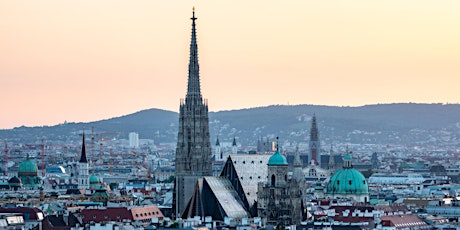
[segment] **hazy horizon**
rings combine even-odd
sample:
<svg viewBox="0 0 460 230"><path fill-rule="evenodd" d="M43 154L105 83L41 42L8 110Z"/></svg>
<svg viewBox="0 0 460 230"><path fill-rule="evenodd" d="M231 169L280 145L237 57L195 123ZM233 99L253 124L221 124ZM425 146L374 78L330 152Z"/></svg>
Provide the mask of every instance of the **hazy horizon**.
<svg viewBox="0 0 460 230"><path fill-rule="evenodd" d="M24 126L56 125L65 122L90 122L120 116L151 108L178 111L180 99L185 97L187 80L192 7L196 8L197 24L197 35L202 94L208 101L210 111L231 110L279 104L290 105L304 104L338 106L360 106L372 104L411 103L460 103L458 88L460 72L460 2L455 0L436 2L426 0L390 1L377 2L360 0L323 2L317 1L293 0L288 3L271 0L263 1L197 2L140 0L135 2L106 0L73 2L53 0L44 2L26 1L0 1L0 27L3 35L0 39L0 93L2 99L2 114L0 118L0 129Z"/></svg>
<svg viewBox="0 0 460 230"><path fill-rule="evenodd" d="M346 105L325 105L309 104L305 103L301 104L279 104L263 105L251 107L228 109L219 110L215 111L211 110L209 112L211 113L229 111L241 110L259 108L274 106L301 106L305 105L312 106L340 107L348 107L355 108L369 106L381 105L408 104L431 105L435 104L448 105L460 105L460 103L426 103L404 102L396 102L394 103L378 103L374 104L356 105L352 106ZM122 114L117 115L110 117L104 117L96 120L76 121L65 120L61 122L53 124L48 124L26 125L21 125L13 127L0 128L0 130L4 130L16 128L24 126L29 127L54 126L66 123L83 123L98 122L98 121L111 119L125 116L152 109L164 110L165 111L179 113L178 111L152 107L153 108L148 108Z"/></svg>

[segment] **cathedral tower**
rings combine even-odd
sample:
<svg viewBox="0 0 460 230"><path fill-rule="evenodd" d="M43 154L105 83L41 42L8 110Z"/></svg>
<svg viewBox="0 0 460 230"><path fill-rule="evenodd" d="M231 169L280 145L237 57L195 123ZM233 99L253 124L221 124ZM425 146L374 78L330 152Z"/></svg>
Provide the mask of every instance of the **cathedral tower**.
<svg viewBox="0 0 460 230"><path fill-rule="evenodd" d="M89 187L89 168L88 161L86 153L85 140L85 136L83 133L82 147L81 156L78 165L79 172L78 175L78 188L81 189L88 189Z"/></svg>
<svg viewBox="0 0 460 230"><path fill-rule="evenodd" d="M200 83L198 59L198 52L196 36L195 13L193 10L192 23L192 29L190 49L190 57L188 69L188 86L185 101L181 100L180 106L178 136L175 160L175 179L174 212L177 218L181 215L186 205L193 193L195 184L198 179L204 176L212 176L212 154L210 140L208 112L207 100L203 100L200 90Z"/></svg>
<svg viewBox="0 0 460 230"><path fill-rule="evenodd" d="M309 151L309 160L311 163L312 159L316 165L321 165L320 146L319 134L316 121L316 115L313 115L311 128L310 132Z"/></svg>

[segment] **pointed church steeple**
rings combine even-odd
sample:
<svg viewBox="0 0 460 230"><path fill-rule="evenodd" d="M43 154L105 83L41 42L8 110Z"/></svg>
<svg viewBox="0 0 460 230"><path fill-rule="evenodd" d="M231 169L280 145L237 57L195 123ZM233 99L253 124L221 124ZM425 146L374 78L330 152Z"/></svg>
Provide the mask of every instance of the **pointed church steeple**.
<svg viewBox="0 0 460 230"><path fill-rule="evenodd" d="M186 99L186 104L191 105L202 105L202 99L200 87L199 65L198 62L198 51L196 35L196 25L195 21L198 19L195 16L195 11L193 7L193 14L191 19L192 21L192 31L190 47L190 55L188 71L188 85Z"/></svg>
<svg viewBox="0 0 460 230"><path fill-rule="evenodd" d="M82 142L82 148L80 160L79 162L82 163L88 163L86 152L85 136L85 135L83 132L82 139L83 139Z"/></svg>
<svg viewBox="0 0 460 230"><path fill-rule="evenodd" d="M236 137L233 138L232 149L232 154L237 154L238 150L237 144L236 141Z"/></svg>
<svg viewBox="0 0 460 230"><path fill-rule="evenodd" d="M89 188L89 169L87 155L86 156L85 136L83 132L82 139L82 150L80 160L78 164L78 188L81 189L85 189Z"/></svg>

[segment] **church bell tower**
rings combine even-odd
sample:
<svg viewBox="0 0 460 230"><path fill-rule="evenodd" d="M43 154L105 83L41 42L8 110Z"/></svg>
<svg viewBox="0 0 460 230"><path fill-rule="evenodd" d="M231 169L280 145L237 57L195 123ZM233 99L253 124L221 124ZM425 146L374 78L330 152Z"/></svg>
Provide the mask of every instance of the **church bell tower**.
<svg viewBox="0 0 460 230"><path fill-rule="evenodd" d="M202 98L200 87L200 82L198 58L198 51L196 33L196 17L193 9L192 22L192 30L190 48L190 56L188 70L188 83L186 96L185 100L182 99L180 104L178 136L177 141L175 161L175 191L173 204L174 214L178 217L182 217L182 213L187 203L190 199L193 193L195 184L198 179L204 176L212 176L212 154L210 140L208 112L208 108L207 101Z"/></svg>

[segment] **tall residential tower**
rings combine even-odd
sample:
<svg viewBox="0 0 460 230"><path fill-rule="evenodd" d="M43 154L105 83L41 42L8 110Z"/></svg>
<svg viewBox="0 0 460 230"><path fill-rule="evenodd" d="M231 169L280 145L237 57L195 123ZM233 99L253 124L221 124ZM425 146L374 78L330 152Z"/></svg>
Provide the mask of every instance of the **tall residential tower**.
<svg viewBox="0 0 460 230"><path fill-rule="evenodd" d="M212 155L210 141L208 110L207 100L203 100L200 90L200 83L197 42L196 37L195 13L193 10L192 23L192 31L190 49L190 57L188 71L188 86L185 101L182 99L180 104L179 121L178 136L175 160L175 179L174 210L176 217L182 216L182 213L187 203L190 199L193 193L195 184L198 179L204 176L212 176Z"/></svg>

